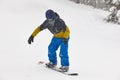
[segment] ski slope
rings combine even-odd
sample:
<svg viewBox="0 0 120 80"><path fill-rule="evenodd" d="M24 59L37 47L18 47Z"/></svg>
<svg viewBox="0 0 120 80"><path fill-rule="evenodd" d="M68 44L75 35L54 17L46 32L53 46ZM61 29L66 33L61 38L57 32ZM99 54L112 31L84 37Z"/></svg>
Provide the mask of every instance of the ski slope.
<svg viewBox="0 0 120 80"><path fill-rule="evenodd" d="M13 0L0 0L0 80L55 80L120 80L120 25L109 23L104 22L103 20L108 14L109 13L101 10L95 9L91 7L79 4L76 4L71 1L67 0ZM40 60L48 61L47 56L47 47L49 44L52 37L52 34L47 30L45 30L40 33L35 37L34 42L34 43L30 45L26 42L33 31L33 30L45 20L45 11L48 9L52 9L57 12L60 16L66 23L69 27L71 32L69 46L70 67L70 71L77 72L79 73L79 76L73 77L64 75L45 68L36 63ZM59 57L58 55L58 66L60 66ZM59 55L59 50L57 52Z"/></svg>

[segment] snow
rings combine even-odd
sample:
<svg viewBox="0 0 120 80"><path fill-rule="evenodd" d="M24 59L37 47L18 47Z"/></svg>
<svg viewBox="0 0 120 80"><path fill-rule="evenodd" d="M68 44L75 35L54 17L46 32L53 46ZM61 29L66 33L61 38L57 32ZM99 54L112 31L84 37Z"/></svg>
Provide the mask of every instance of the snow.
<svg viewBox="0 0 120 80"><path fill-rule="evenodd" d="M87 6L79 4L76 4L71 1L65 0L50 0L52 1L46 0L0 0L0 49L0 80L41 80L39 79L48 80L82 80L120 80L120 25L110 23L106 23L106 22L102 20L108 15L108 12L92 8L92 7ZM51 70L47 69L42 66L38 65L37 62L41 60L46 61L48 61L47 54L47 47L49 44L52 37L52 34L47 30L45 30L40 33L35 37L34 42L33 44L29 45L27 42L28 39L33 30L45 20L45 16L44 14L47 9L52 9L57 12L58 12L60 16L66 23L69 27L71 32L69 47L70 65L70 71L73 72L77 72L80 74L79 75L75 77L67 76ZM58 55L58 66L60 66L59 57ZM59 55L59 50L57 52Z"/></svg>

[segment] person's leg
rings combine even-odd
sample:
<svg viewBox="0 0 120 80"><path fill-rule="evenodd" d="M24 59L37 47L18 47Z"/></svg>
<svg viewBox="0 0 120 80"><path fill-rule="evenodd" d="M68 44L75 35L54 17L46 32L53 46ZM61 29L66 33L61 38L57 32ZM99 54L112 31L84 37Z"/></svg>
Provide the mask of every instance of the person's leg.
<svg viewBox="0 0 120 80"><path fill-rule="evenodd" d="M69 62L68 49L68 42L66 43L65 43L61 40L60 46L61 46L60 50L60 54L59 55L61 59L61 66L69 66ZM67 40L69 41L69 39Z"/></svg>
<svg viewBox="0 0 120 80"><path fill-rule="evenodd" d="M48 55L49 61L53 63L55 66L57 64L57 60L56 51L58 48L60 44L59 39L54 37L53 37L50 44L49 43L48 50Z"/></svg>

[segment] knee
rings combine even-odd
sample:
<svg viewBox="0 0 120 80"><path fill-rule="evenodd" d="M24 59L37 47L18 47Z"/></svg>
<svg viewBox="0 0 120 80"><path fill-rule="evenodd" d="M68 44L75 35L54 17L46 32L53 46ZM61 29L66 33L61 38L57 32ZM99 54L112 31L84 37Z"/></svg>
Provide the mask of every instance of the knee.
<svg viewBox="0 0 120 80"><path fill-rule="evenodd" d="M61 52L59 55L60 58L68 58L68 54L66 53L62 54Z"/></svg>
<svg viewBox="0 0 120 80"><path fill-rule="evenodd" d="M57 50L52 46L48 46L48 50L49 52L53 52Z"/></svg>

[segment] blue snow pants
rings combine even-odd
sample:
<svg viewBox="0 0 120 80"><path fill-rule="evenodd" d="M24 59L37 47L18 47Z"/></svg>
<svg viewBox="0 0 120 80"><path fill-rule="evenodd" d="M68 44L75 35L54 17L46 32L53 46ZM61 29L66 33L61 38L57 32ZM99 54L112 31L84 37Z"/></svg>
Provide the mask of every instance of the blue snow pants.
<svg viewBox="0 0 120 80"><path fill-rule="evenodd" d="M57 57L56 52L60 46L60 52L59 54L60 58L62 67L63 66L69 66L69 62L68 49L68 43L64 43L62 38L59 38L53 37L50 44L49 43L48 50L48 55L49 61L53 63L55 65L57 65ZM69 41L69 38L68 39Z"/></svg>

